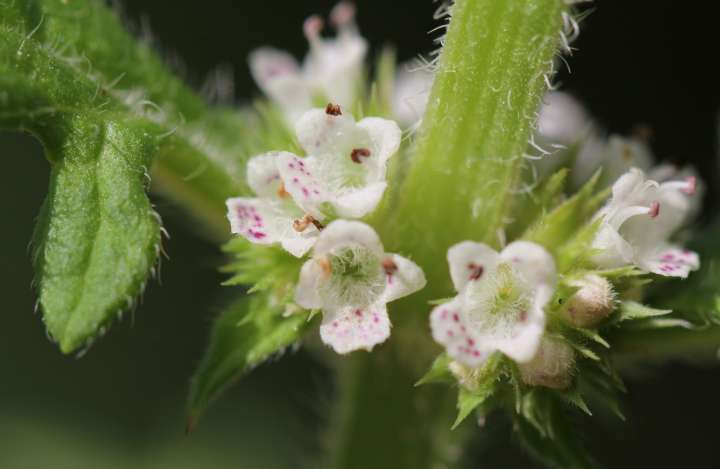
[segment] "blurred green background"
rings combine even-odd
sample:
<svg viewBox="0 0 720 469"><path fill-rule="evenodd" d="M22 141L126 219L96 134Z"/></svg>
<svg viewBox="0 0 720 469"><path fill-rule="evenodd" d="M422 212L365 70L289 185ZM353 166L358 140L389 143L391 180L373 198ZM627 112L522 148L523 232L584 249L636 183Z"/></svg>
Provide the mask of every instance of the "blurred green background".
<svg viewBox="0 0 720 469"><path fill-rule="evenodd" d="M6 163L0 177L0 290L3 300L0 335L0 469L230 468L255 469L315 467L324 444L323 431L333 394L331 372L301 350L257 369L213 407L192 435L184 436L183 406L189 378L202 353L210 322L230 293L219 286L222 257L216 247L189 231L182 214L161 199L155 201L170 234L159 281L151 282L138 309L118 323L82 357L63 357L47 339L39 315L33 314L34 298L28 244L36 215L46 191L48 168L38 144L28 137L0 133L0 158ZM697 164L710 185L704 219L709 219L717 206L716 113L720 104L718 71L713 68L717 43L711 12L699 14L680 1L624 2L596 1L596 11L585 21L576 56L569 59L573 73L561 72L560 82L584 100L603 124L616 131L627 132L637 123L648 123L655 131L654 150L666 160ZM306 49L299 24L311 12L328 13L333 1L266 0L253 3L227 0L122 0L127 22L139 34L151 31L157 47L192 85L199 89L208 75L219 67L233 74L237 100L249 99L256 93L244 62L249 50L262 44L272 44L300 54ZM605 422L579 427L601 461L613 468L720 467L717 426L720 421L720 368L675 364L649 368L629 379L628 425ZM433 5L430 0L359 0L361 29L376 46L386 41L396 44L402 59L430 50ZM473 449L478 468L534 468L511 439L509 427L501 418L478 433Z"/></svg>

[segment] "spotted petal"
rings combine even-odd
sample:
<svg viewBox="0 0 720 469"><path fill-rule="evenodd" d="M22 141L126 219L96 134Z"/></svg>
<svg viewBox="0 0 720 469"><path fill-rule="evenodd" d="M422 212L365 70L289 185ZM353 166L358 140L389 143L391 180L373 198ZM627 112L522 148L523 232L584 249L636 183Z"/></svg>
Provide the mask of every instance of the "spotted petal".
<svg viewBox="0 0 720 469"><path fill-rule="evenodd" d="M458 361L470 367L477 367L487 359L491 351L482 349L476 338L470 334L462 311L463 307L461 297L459 296L449 302L438 306L431 311L431 327L432 335L435 341L445 346L449 356Z"/></svg>
<svg viewBox="0 0 720 469"><path fill-rule="evenodd" d="M391 325L388 316L385 304L381 302L364 308L347 307L331 311L324 311L323 321L320 328L320 333L322 341L333 348L338 354L344 354L362 349L370 351L374 346L383 342L389 337Z"/></svg>
<svg viewBox="0 0 720 469"><path fill-rule="evenodd" d="M447 256L452 280L456 290L460 291L471 281L484 281L487 275L491 275L500 259L496 251L485 244L468 241L464 241L451 247L448 251Z"/></svg>
<svg viewBox="0 0 720 469"><path fill-rule="evenodd" d="M477 340L485 347L499 350L516 362L523 363L530 361L536 353L545 329L545 315L543 311L541 298L536 298L530 310L513 318L505 315L505 323L485 330L479 333L476 331Z"/></svg>
<svg viewBox="0 0 720 469"><path fill-rule="evenodd" d="M390 302L409 295L423 288L426 284L426 279L424 273L420 267L410 260L396 254L387 254L384 259L387 285L383 297L384 302Z"/></svg>
<svg viewBox="0 0 720 469"><path fill-rule="evenodd" d="M267 245L276 243L280 243L288 252L297 257L301 257L313 246L317 239L318 233L317 229L312 226L300 233L293 229L294 216L286 210L286 206L282 203L256 198L231 198L226 201L228 211L227 215L231 225L232 233L240 235L254 243Z"/></svg>
<svg viewBox="0 0 720 469"><path fill-rule="evenodd" d="M330 197L320 180L316 177L318 169L317 159L313 157L300 158L290 153L283 153L277 156L278 169L286 191L290 194L297 205L318 220L322 220L326 217L321 209L322 204L328 201Z"/></svg>
<svg viewBox="0 0 720 469"><path fill-rule="evenodd" d="M668 246L642 258L639 263L639 267L644 270L664 276L686 278L690 272L699 269L700 263L698 254L692 251L675 246Z"/></svg>

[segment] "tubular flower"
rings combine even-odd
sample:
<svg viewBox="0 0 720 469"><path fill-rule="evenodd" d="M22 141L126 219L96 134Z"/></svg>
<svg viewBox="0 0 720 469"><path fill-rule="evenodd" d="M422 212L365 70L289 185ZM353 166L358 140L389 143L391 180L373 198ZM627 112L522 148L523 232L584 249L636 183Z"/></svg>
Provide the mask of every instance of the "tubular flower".
<svg viewBox="0 0 720 469"><path fill-rule="evenodd" d="M500 351L520 364L531 360L538 349L545 327L544 307L552 297L556 281L556 267L552 256L542 247L534 243L523 241L512 242L500 254L485 244L465 241L449 248L448 255L451 277L458 294L453 300L434 309L431 314L431 327L434 340L445 346L449 356L467 366L476 367L483 363L493 352Z"/></svg>
<svg viewBox="0 0 720 469"><path fill-rule="evenodd" d="M302 65L289 53L269 47L261 47L250 54L249 63L252 76L262 91L273 101L279 105L289 122L293 122L306 111L311 108L315 99L331 100L345 106L353 106L356 93L362 74L363 64L368 48L367 42L359 33L354 20L355 8L351 3L343 1L337 4L330 15L330 23L338 32L337 37L333 39L323 39L320 34L323 27L322 18L313 15L304 22L304 33L310 45L310 49Z"/></svg>
<svg viewBox="0 0 720 469"><path fill-rule="evenodd" d="M389 337L391 324L387 312L386 304L421 289L426 283L422 270L415 263L399 255L386 253L376 232L368 225L355 221L338 220L331 223L321 232L312 258L303 265L295 297L297 304L308 309L322 309L323 319L320 329L321 339L338 353L343 354L362 349L369 350Z"/></svg>
<svg viewBox="0 0 720 469"><path fill-rule="evenodd" d="M693 208L690 198L696 191L696 178L692 176L680 181L672 181L660 183L647 179L641 170L633 168L617 180L613 186L611 200L596 216L602 221L592 247L598 251L593 259L600 267L611 268L627 265L634 265L643 270L665 276L687 277L690 271L699 269L699 258L697 254L670 243L670 238L686 221Z"/></svg>

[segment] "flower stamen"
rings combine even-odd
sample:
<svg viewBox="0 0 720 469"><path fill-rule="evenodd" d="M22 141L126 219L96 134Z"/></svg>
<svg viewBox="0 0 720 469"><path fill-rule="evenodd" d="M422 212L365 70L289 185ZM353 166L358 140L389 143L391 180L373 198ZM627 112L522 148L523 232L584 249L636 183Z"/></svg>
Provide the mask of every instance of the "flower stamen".
<svg viewBox="0 0 720 469"><path fill-rule="evenodd" d="M341 108L339 104L328 103L326 107L325 112L327 115L334 116L338 116L342 115Z"/></svg>
<svg viewBox="0 0 720 469"><path fill-rule="evenodd" d="M660 210L660 205L658 201L653 201L650 206L649 209L648 215L652 218L657 218L655 217L659 216Z"/></svg>
<svg viewBox="0 0 720 469"><path fill-rule="evenodd" d="M308 214L304 214L303 218L294 220L293 225L293 229L298 232L303 232L308 228L310 224L314 225L318 231L324 230L324 225L312 216Z"/></svg>
<svg viewBox="0 0 720 469"><path fill-rule="evenodd" d="M324 22L319 15L313 15L308 17L303 24L303 30L304 34L308 41L312 44L317 41L324 26Z"/></svg>
<svg viewBox="0 0 720 469"><path fill-rule="evenodd" d="M286 190L284 183L281 182L280 186L278 188L277 193L278 197L282 199L286 199L290 197L290 195Z"/></svg>

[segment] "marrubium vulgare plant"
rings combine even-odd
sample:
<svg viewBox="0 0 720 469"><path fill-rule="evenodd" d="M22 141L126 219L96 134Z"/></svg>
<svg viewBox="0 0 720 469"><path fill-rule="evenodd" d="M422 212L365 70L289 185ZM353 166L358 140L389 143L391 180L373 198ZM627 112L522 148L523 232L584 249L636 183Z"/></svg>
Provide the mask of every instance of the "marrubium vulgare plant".
<svg viewBox="0 0 720 469"><path fill-rule="evenodd" d="M700 231L695 224L703 183L692 169L659 165L641 137L607 136L573 97L553 89L553 73L571 55L585 6L570 0L460 0L438 4L438 48L422 62L397 64L390 48L372 58L350 2L340 1L327 16L310 16L302 26L309 48L303 61L268 45L248 57L252 75L265 97L239 108L211 107L170 72L151 48L133 38L101 0L0 0L0 129L30 133L41 141L52 169L48 191L31 244L39 307L49 336L66 355L84 351L133 305L152 277L162 251L163 227L147 191L171 200L226 253L227 288L236 296L214 323L206 353L191 381L187 409L187 431L197 426L204 410L228 387L259 364L297 344L312 348L336 370L338 393L323 467L338 469L463 467L464 450L491 413L504 414L529 452L552 468L595 467L572 422L606 409L622 420L622 365L637 360L713 355L720 342L720 278L715 270L712 228Z"/></svg>

